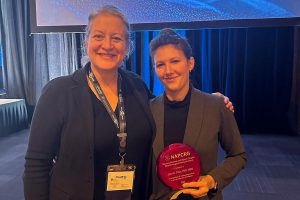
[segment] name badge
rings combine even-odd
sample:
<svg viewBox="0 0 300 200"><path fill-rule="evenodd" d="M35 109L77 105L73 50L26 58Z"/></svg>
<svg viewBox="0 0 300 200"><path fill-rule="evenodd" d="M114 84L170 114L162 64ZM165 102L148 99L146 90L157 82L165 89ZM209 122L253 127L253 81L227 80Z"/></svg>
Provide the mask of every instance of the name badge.
<svg viewBox="0 0 300 200"><path fill-rule="evenodd" d="M129 190L132 192L133 188L134 178L136 166L131 164L128 164L124 165L109 165L107 168L107 183L106 190L109 191Z"/></svg>

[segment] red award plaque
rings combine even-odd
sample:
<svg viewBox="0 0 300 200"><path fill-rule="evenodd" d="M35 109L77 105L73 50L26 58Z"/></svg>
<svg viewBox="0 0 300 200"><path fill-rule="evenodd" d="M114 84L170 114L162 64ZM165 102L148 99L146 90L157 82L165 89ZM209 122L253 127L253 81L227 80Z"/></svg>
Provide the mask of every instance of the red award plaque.
<svg viewBox="0 0 300 200"><path fill-rule="evenodd" d="M200 175L201 165L200 161L200 157L196 151L191 147L185 144L177 143L168 146L162 151L157 160L157 173L162 182L168 186L174 189L182 189L182 184L188 182L197 181Z"/></svg>

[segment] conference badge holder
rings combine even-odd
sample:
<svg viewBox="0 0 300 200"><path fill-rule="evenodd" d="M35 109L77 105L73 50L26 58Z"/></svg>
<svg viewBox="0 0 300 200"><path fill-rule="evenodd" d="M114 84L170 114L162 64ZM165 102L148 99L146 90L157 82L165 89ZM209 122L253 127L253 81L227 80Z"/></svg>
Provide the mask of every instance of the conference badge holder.
<svg viewBox="0 0 300 200"><path fill-rule="evenodd" d="M134 179L135 172L136 166L132 164L121 164L119 165L108 165L107 170L107 182L106 189L107 191L111 191L130 190L131 193L133 191Z"/></svg>

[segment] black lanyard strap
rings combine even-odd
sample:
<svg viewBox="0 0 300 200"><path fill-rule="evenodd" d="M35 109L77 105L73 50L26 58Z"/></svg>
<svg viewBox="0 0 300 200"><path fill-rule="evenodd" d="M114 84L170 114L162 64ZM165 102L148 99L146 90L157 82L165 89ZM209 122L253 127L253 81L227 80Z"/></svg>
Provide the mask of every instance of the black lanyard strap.
<svg viewBox="0 0 300 200"><path fill-rule="evenodd" d="M126 120L125 111L124 100L123 98L121 85L122 79L121 75L119 73L118 80L118 104L119 118L118 120L115 114L103 92L100 85L91 69L89 69L88 73L88 77L99 96L100 100L103 104L111 118L115 125L118 130L117 137L118 135L119 141L119 154L122 159L124 164L124 157L126 154L126 140L127 136L126 129Z"/></svg>

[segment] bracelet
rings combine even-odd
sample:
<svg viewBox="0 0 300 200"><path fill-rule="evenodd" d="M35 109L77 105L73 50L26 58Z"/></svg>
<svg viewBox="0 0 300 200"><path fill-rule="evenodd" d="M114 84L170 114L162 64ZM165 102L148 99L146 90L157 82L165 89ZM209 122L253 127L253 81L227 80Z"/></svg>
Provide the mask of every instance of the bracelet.
<svg viewBox="0 0 300 200"><path fill-rule="evenodd" d="M215 185L215 186L208 191L212 193L217 193L218 189L217 185L218 187L217 181Z"/></svg>

